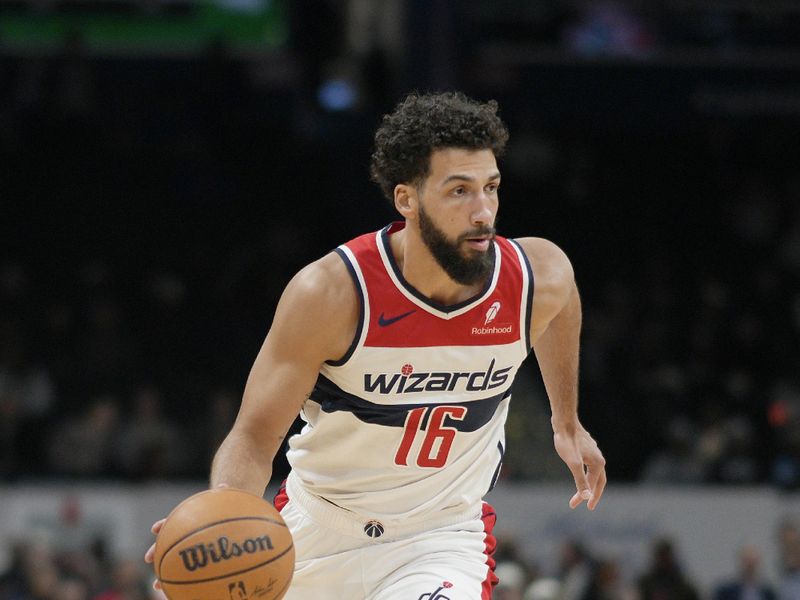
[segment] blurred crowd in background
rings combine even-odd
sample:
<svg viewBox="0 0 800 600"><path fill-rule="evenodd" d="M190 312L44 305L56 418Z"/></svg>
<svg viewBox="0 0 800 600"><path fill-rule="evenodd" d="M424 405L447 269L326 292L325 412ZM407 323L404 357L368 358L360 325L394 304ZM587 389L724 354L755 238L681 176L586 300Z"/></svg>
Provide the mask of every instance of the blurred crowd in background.
<svg viewBox="0 0 800 600"><path fill-rule="evenodd" d="M499 539L495 571L499 579L493 595L494 600L702 600L795 600L800 597L800 529L795 521L785 521L776 529L775 536L779 560L779 574L774 581L766 575L761 549L753 544L730 550L730 572L705 590L698 585L692 572L693 565L685 563L681 557L681 549L669 536L652 539L648 557L642 570L625 576L623 566L615 557L592 551L591 545L577 539L565 539L558 550L558 558L555 569L545 571L536 561L526 560L513 538ZM9 567L0 571L0 600L165 600L166 596L152 587L153 573L137 558L111 556L102 536L91 536L80 529L80 516L66 506L57 535L49 539L29 539L15 543Z"/></svg>
<svg viewBox="0 0 800 600"><path fill-rule="evenodd" d="M512 135L503 170L499 232L506 236L541 235L561 245L574 263L584 305L580 414L606 454L611 481L662 484L768 484L789 492L800 487L800 348L800 92L800 12L787 3L664 2L650 15L630 3L397 1L279 2L287 34L264 51L217 37L187 53L178 41L151 52L104 46L71 22L58 45L24 45L2 26L4 16L56 14L70 2L8 2L0 17L0 482L47 479L144 481L205 478L211 457L235 417L244 382L284 285L298 268L359 233L378 229L396 216L367 178L371 136L379 120L408 90L460 89L480 99L497 98ZM24 547L0 584L0 598L144 598L149 593L137 565L113 564L99 542L71 555L72 548ZM499 598L565 598L623 598L670 580L672 546L654 541L653 573L621 590L615 567L576 542L564 547L563 572L545 575L507 555L501 563L518 590L498 591ZM569 475L552 450L546 399L533 360L522 372L508 424L509 449L503 476L510 480L554 480ZM786 598L799 598L797 529L787 524L781 586L795 586ZM192 10L196 2L83 3L81 10L101 11L111 4L130 10ZM59 585L59 592L11 592L22 580L38 586ZM741 549L742 571L757 560L754 549ZM696 597L688 590L641 599ZM269 3L239 2L240 11ZM279 461L274 477L284 477L287 466Z"/></svg>

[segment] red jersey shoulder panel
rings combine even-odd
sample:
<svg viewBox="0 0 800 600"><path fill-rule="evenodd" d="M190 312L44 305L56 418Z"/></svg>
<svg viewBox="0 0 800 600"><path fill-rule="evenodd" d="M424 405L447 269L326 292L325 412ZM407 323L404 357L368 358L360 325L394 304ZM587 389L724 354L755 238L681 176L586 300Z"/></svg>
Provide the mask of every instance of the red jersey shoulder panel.
<svg viewBox="0 0 800 600"><path fill-rule="evenodd" d="M495 237L496 259L495 272L486 288L473 298L459 305L448 307L438 305L423 296L403 279L394 261L388 242L388 234L395 229L395 224L380 232L363 235L345 244L356 259L363 278L370 317L364 347L379 347L475 346L509 344L517 341L526 334L520 330L520 312L526 309L522 305L523 273L518 252L509 240L500 236Z"/></svg>

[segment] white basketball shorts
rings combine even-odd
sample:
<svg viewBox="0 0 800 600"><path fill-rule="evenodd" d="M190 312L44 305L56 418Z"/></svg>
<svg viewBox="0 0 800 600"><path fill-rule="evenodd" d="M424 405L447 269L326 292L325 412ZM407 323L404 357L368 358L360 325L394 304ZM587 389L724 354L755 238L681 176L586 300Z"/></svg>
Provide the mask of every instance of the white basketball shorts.
<svg viewBox="0 0 800 600"><path fill-rule="evenodd" d="M497 543L491 532L495 522L494 509L487 503L466 514L450 516L443 523L432 520L420 523L376 521L340 508L308 492L294 482L291 475L274 499L292 534L296 551L296 566L292 582L284 600L490 600L495 583L493 552Z"/></svg>

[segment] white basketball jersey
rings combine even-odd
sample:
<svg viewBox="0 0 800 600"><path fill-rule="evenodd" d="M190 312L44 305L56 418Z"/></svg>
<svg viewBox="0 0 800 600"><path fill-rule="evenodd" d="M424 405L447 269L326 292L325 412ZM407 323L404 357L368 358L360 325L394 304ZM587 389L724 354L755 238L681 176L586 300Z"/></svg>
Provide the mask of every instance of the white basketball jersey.
<svg viewBox="0 0 800 600"><path fill-rule="evenodd" d="M362 305L355 339L343 359L325 364L300 416L306 422L301 432L290 438L288 454L293 480L309 491L347 510L384 519L413 519L432 513L463 511L477 504L497 480L504 451L504 426L515 373L530 351L530 324L533 289L532 270L518 243L497 236L495 243L495 263L491 277L479 295L457 305L442 306L425 297L405 281L391 251L388 237L406 225L399 221L376 233L363 235L336 249L352 276Z"/></svg>

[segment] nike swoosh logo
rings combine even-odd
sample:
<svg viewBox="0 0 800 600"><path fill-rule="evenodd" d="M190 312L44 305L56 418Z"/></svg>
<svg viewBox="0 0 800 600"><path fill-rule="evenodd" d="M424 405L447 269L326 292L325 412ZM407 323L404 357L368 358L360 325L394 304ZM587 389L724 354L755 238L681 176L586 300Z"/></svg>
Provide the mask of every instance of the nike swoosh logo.
<svg viewBox="0 0 800 600"><path fill-rule="evenodd" d="M416 309L412 309L412 310L394 317L390 318L384 318L384 313L381 313L378 320L378 324L382 327L388 326L416 312Z"/></svg>

